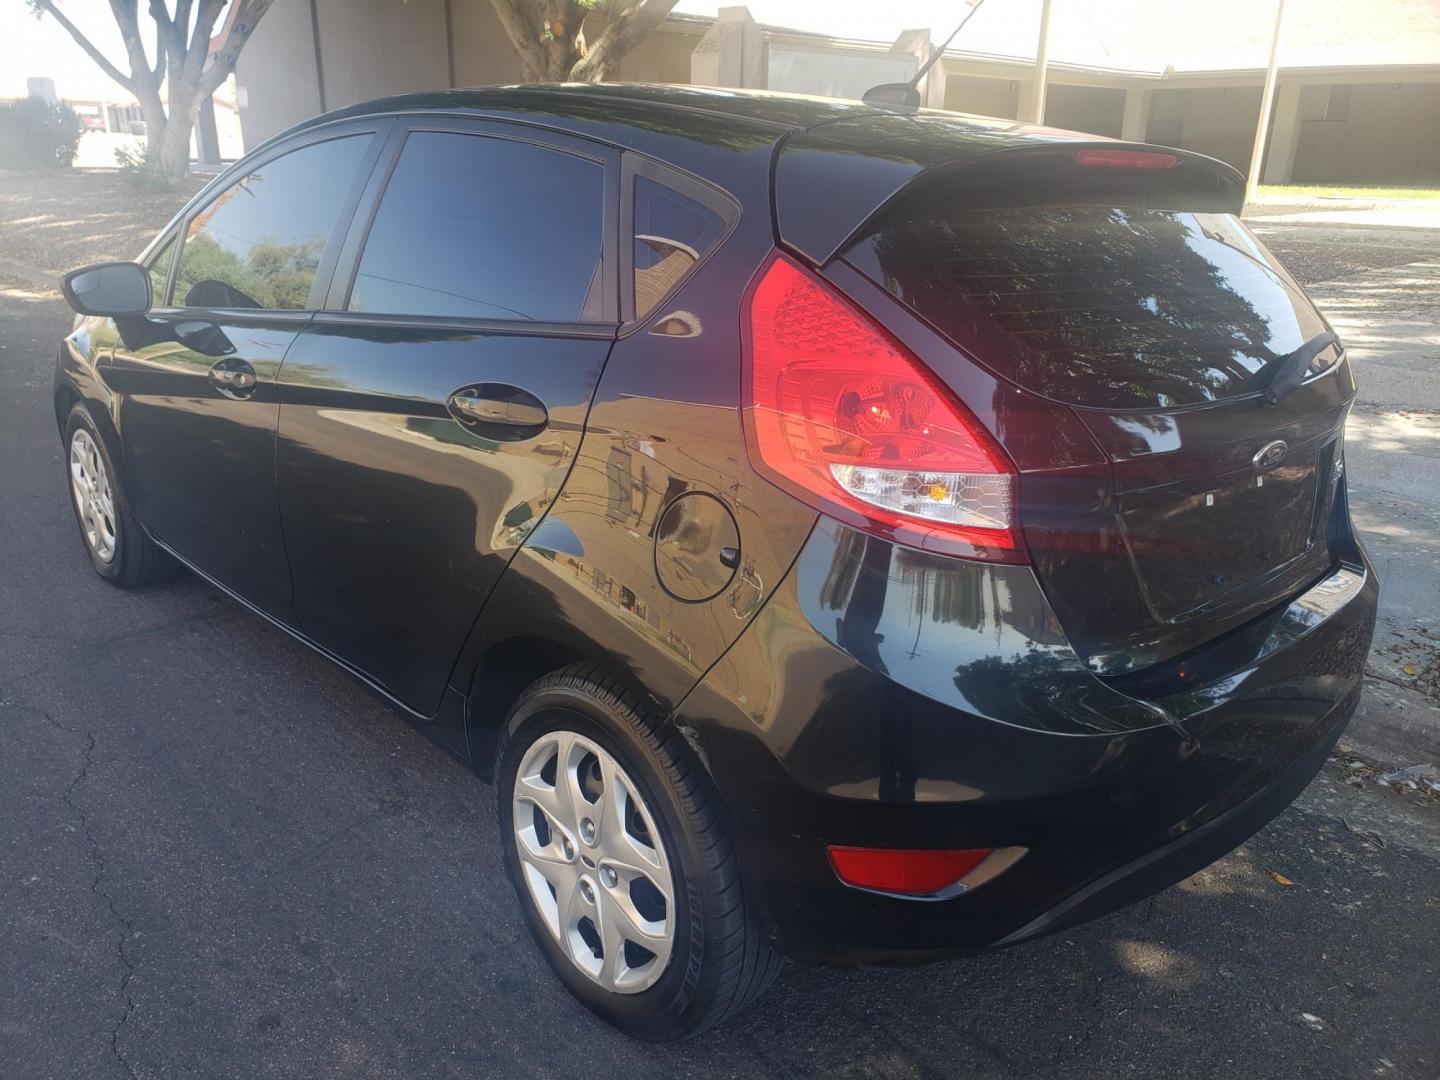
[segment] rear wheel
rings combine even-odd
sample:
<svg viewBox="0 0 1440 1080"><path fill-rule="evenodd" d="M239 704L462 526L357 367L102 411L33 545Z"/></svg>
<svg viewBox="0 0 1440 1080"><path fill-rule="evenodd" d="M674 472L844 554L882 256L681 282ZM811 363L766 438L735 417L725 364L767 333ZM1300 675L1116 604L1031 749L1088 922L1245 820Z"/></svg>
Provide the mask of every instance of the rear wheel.
<svg viewBox="0 0 1440 1080"><path fill-rule="evenodd" d="M737 862L724 833L715 794L678 734L661 732L625 693L593 667L575 666L542 679L521 694L506 725L497 768L497 806L506 865L535 939L560 979L591 1010L632 1036L657 1041L681 1038L706 1029L760 996L778 973L780 962L764 939L760 915L743 895Z"/></svg>
<svg viewBox="0 0 1440 1080"><path fill-rule="evenodd" d="M109 452L106 441L84 406L73 407L66 426L66 462L73 510L94 569L104 579L122 588L136 588L171 577L179 568L175 560L146 535L131 512L129 500Z"/></svg>

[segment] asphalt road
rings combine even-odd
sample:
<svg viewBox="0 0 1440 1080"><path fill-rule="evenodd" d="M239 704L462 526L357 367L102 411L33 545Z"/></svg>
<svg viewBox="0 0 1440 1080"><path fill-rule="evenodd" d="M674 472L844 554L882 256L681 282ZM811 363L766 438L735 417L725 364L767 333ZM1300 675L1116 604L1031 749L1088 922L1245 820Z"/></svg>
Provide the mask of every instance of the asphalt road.
<svg viewBox="0 0 1440 1080"><path fill-rule="evenodd" d="M564 994L529 941L501 869L489 791L364 688L191 576L144 593L122 594L90 573L65 496L62 457L48 400L51 356L68 318L59 303L0 289L0 1077L822 1076L845 1077L1224 1075L1435 1077L1440 1069L1440 1027L1433 1008L1440 977L1440 816L1379 787L1347 788L1332 765L1295 806L1238 852L1160 897L1083 928L988 957L901 972L788 969L762 1005L719 1030L677 1047L640 1046L602 1026ZM1346 826L1383 838L1383 849Z"/></svg>

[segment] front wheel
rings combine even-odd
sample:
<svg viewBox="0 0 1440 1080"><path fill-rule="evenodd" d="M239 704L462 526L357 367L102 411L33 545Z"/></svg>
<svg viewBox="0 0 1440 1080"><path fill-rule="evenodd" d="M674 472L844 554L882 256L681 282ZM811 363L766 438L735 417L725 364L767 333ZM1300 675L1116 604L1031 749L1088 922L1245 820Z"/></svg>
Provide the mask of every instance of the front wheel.
<svg viewBox="0 0 1440 1080"><path fill-rule="evenodd" d="M761 917L742 892L738 864L726 838L715 793L676 732L663 733L620 688L592 666L575 666L542 679L521 694L507 722L497 765L497 807L506 866L534 937L558 976L587 1007L629 1035L653 1041L675 1040L702 1031L743 1008L766 990L781 963L764 938Z"/></svg>
<svg viewBox="0 0 1440 1080"><path fill-rule="evenodd" d="M104 437L85 407L76 404L68 418L66 428L66 462L72 506L92 566L102 578L122 588L134 588L161 581L177 572L178 563L146 535L131 511L128 493L124 488Z"/></svg>

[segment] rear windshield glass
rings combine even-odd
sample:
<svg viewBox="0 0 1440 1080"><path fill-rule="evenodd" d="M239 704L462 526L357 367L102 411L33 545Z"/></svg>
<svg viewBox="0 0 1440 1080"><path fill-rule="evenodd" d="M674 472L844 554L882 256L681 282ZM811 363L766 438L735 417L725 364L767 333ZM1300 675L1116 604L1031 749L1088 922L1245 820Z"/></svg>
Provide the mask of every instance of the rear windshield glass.
<svg viewBox="0 0 1440 1080"><path fill-rule="evenodd" d="M1156 408L1216 401L1264 388L1286 355L1326 329L1312 306L1254 235L1232 214L1097 206L1054 206L966 209L934 196L905 200L847 253L847 259L994 372L1040 394L1072 404L1108 408ZM1327 366L1335 355L1328 349L1316 366Z"/></svg>

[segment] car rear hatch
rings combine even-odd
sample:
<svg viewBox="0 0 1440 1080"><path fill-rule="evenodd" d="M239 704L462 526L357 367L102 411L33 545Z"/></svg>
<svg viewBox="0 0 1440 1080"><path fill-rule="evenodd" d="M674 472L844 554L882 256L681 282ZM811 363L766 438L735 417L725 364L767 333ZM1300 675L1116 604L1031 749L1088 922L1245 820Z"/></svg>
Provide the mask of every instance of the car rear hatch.
<svg viewBox="0 0 1440 1080"><path fill-rule="evenodd" d="M886 200L843 248L843 259L898 299L998 381L1076 415L1108 463L1101 496L1093 482L1022 464L1019 513L1034 566L1069 639L1096 672L1119 675L1174 656L1278 605L1326 574L1333 565L1328 533L1340 473L1343 425L1355 388L1339 344L1301 289L1237 218L1240 177L1221 162L1181 152L1106 142L1068 141L1001 149L923 171ZM1018 433L1001 429L994 432L1004 445Z"/></svg>

